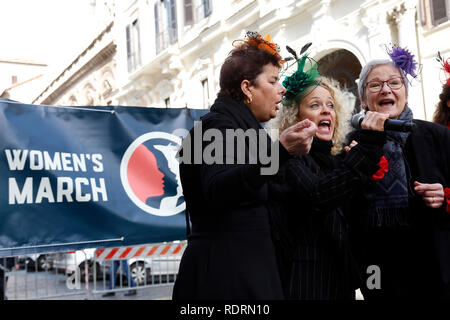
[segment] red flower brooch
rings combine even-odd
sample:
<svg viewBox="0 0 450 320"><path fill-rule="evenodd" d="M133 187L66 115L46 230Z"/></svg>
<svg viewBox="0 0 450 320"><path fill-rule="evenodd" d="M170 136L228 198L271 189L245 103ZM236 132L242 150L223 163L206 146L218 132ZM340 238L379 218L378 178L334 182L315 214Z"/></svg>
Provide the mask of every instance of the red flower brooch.
<svg viewBox="0 0 450 320"><path fill-rule="evenodd" d="M450 212L450 187L449 189L448 187L444 189L444 196L446 200L446 205L447 203L446 210L449 214Z"/></svg>
<svg viewBox="0 0 450 320"><path fill-rule="evenodd" d="M376 181L381 179L384 178L385 174L386 172L387 174L389 165L387 159L383 156L382 155L378 164L380 168L370 179Z"/></svg>

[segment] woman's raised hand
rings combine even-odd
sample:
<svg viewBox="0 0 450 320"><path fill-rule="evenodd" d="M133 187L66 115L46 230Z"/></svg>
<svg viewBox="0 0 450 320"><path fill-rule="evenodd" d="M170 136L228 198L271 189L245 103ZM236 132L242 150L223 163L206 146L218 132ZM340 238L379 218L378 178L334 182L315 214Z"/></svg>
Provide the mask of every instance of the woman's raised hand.
<svg viewBox="0 0 450 320"><path fill-rule="evenodd" d="M313 139L317 130L317 125L308 119L305 119L289 127L282 132L279 139L280 142L286 149L291 155L304 155L309 153Z"/></svg>

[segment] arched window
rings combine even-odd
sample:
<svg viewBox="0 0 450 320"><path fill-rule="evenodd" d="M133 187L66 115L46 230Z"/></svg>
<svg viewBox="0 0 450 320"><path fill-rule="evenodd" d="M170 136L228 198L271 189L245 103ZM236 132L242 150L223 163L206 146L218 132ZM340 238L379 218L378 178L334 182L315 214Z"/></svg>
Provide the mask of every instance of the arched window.
<svg viewBox="0 0 450 320"><path fill-rule="evenodd" d="M344 49L340 49L326 55L318 61L319 70L322 75L335 79L340 82L341 87L345 88L356 97L355 106L356 112L360 112L360 101L358 97L357 85L355 81L359 77L362 67L356 56L349 51Z"/></svg>

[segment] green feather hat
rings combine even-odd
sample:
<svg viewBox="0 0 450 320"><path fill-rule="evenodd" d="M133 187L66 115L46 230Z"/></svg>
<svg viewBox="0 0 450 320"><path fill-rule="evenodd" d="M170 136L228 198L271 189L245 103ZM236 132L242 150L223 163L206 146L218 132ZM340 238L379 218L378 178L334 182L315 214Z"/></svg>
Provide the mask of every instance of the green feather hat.
<svg viewBox="0 0 450 320"><path fill-rule="evenodd" d="M283 98L283 105L288 106L293 104L299 101L313 90L319 84L321 79L320 76L317 63L304 52L313 44L308 42L301 50L300 53L301 57L299 58L293 49L288 46L285 47L293 56L297 63L297 71L285 78L282 84L286 88L286 92ZM285 60L293 60L289 58ZM287 70L289 70L288 66Z"/></svg>

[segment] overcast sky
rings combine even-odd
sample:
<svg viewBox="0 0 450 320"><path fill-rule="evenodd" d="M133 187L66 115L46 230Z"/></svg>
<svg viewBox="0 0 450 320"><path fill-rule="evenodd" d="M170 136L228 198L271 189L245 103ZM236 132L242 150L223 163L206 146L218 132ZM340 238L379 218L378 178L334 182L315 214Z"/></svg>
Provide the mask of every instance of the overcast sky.
<svg viewBox="0 0 450 320"><path fill-rule="evenodd" d="M1 30L0 59L24 59L47 63L50 67L63 63L80 53L83 47L91 37L92 27L95 23L95 19L91 5L92 0L0 0L0 26Z"/></svg>

